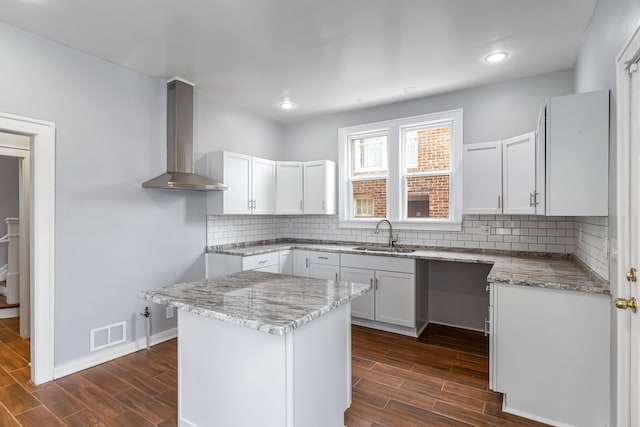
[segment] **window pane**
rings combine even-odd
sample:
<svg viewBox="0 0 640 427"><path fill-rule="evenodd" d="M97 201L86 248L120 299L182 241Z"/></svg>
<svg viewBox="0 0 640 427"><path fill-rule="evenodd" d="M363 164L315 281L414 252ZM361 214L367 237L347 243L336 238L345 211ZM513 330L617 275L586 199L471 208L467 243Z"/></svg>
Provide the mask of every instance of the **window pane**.
<svg viewBox="0 0 640 427"><path fill-rule="evenodd" d="M387 136L376 136L372 137L360 138L351 140L351 156L352 176L356 176L387 175Z"/></svg>
<svg viewBox="0 0 640 427"><path fill-rule="evenodd" d="M353 217L356 218L386 218L387 214L387 179L378 179L376 180L353 181Z"/></svg>
<svg viewBox="0 0 640 427"><path fill-rule="evenodd" d="M443 171L450 169L450 128L449 126L434 128L428 128L408 131L404 133L405 155L405 165L407 173L416 172Z"/></svg>
<svg viewBox="0 0 640 427"><path fill-rule="evenodd" d="M408 218L449 218L449 175L434 176L407 177L407 208L406 210Z"/></svg>

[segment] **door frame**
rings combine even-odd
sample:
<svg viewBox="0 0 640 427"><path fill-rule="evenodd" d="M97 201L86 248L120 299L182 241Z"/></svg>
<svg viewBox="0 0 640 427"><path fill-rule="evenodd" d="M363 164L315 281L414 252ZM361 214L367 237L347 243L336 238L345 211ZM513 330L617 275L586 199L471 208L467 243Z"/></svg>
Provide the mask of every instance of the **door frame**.
<svg viewBox="0 0 640 427"><path fill-rule="evenodd" d="M630 253L630 200L630 151L631 147L630 132L630 78L626 69L628 64L637 59L640 54L640 28L639 26L621 51L616 61L617 139L616 209L617 223L617 250L618 254L617 263L611 282L612 298L625 298L629 297L627 290L626 273L631 266ZM630 385L629 375L631 371L630 349L631 345L630 314L628 310L614 310L616 329L614 333L616 341L612 347L616 354L611 357L617 361L612 391L615 397L614 407L616 418L616 425L630 425L631 406Z"/></svg>
<svg viewBox="0 0 640 427"><path fill-rule="evenodd" d="M29 225L30 251L31 364L31 380L35 385L54 380L54 267L55 203L55 123L33 119L0 112L0 131L9 133L20 134L30 137L30 181L29 190L30 221Z"/></svg>

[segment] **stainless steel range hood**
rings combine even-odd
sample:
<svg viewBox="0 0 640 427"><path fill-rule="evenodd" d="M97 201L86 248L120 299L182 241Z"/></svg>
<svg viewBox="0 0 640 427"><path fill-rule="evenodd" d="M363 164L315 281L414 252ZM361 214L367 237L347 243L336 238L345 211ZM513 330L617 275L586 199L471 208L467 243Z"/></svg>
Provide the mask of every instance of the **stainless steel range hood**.
<svg viewBox="0 0 640 427"><path fill-rule="evenodd" d="M177 79L167 83L167 172L143 183L141 187L150 188L195 190L205 191L216 190L229 190L228 186L203 176L194 173L193 147L193 85Z"/></svg>

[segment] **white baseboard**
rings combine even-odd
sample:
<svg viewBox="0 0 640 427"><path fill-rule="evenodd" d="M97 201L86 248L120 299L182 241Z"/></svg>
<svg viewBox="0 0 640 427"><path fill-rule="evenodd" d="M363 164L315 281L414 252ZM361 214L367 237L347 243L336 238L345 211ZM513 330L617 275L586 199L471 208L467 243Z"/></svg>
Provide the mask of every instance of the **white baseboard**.
<svg viewBox="0 0 640 427"><path fill-rule="evenodd" d="M12 308L8 308L0 309L0 319L12 318L19 317L19 307L10 307Z"/></svg>
<svg viewBox="0 0 640 427"><path fill-rule="evenodd" d="M141 339L108 349L95 354L91 354L58 366L54 367L54 380L86 369L87 369L118 358L146 348L146 337ZM177 337L177 328L173 328L168 330L160 332L151 336L150 339L151 346L170 340Z"/></svg>
<svg viewBox="0 0 640 427"><path fill-rule="evenodd" d="M526 412L507 407L504 403L503 405L503 412L522 417L528 419L540 422L541 423L551 425L557 427L575 427L574 425L561 422L553 420L543 417L535 415L530 414Z"/></svg>

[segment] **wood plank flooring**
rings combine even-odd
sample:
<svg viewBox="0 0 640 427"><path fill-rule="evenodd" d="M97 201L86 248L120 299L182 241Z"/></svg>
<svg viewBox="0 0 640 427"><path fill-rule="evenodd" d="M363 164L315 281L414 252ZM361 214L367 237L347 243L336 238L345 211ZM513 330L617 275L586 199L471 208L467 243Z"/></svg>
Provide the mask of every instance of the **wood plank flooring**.
<svg viewBox="0 0 640 427"><path fill-rule="evenodd" d="M354 326L352 330L353 362L353 404L344 416L347 427L421 426L541 426L536 423L500 412L502 395L487 391L488 379L487 341L481 334L457 329L431 325L419 339L411 338ZM172 340L152 347L150 351L141 351L37 387L29 382L29 343L18 336L18 318L0 320L0 426L124 426L177 426L177 340Z"/></svg>
<svg viewBox="0 0 640 427"><path fill-rule="evenodd" d="M348 427L479 426L544 426L542 424L501 412L502 395L488 390L488 341L482 333L431 324L418 339L398 335L356 326L352 326L352 372L353 390L352 405L345 415L345 423Z"/></svg>

